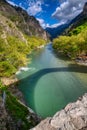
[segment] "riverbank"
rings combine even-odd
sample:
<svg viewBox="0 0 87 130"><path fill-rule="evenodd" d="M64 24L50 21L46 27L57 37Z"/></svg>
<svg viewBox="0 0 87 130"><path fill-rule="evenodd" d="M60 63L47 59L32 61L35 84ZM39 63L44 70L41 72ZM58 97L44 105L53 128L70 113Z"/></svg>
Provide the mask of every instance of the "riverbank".
<svg viewBox="0 0 87 130"><path fill-rule="evenodd" d="M13 125L16 125L18 128L17 123L20 122L19 120L21 120L21 122L22 122L20 127L23 127L23 123L25 124L26 122L26 125L27 129L25 127L25 130L29 129L30 128L34 126L41 121L41 117L38 116L31 108L27 107L27 104L21 91L19 90L18 85L20 81L14 76L16 75L13 75L7 78L8 77L4 77L6 76L0 78L0 98L1 103L2 104L3 104L3 92L7 93L6 94L6 105L5 103L3 107L3 109L2 106L1 104L1 106L0 109L2 112L2 109L4 110L2 113L4 118L5 117L3 120L2 118L1 121L4 120L4 124L5 130L7 126L5 125L7 124L10 126L8 127L12 127L10 125L10 123L8 124L8 122L12 122L11 123L13 122ZM19 69L19 73L21 71L29 71L27 70L31 68L23 67L22 67ZM36 47L39 49L44 47L44 45L42 45L40 46ZM27 115L24 116L24 119L23 118L23 113L26 113L27 111ZM3 88L7 89L4 91L1 87L4 86ZM16 129L15 126L12 126L13 128L11 129ZM21 106L23 109L21 110ZM22 112L20 114L20 110ZM22 120L26 120L27 121L24 121ZM18 105L18 106L16 105L17 103ZM16 112L15 113L15 114L12 113ZM7 118L11 117L10 118L10 119ZM3 114L5 113L6 115ZM18 108L19 110L17 110Z"/></svg>
<svg viewBox="0 0 87 130"><path fill-rule="evenodd" d="M26 108L28 108L25 110L29 110L29 114L26 116L30 124L31 120L33 123L31 127L29 125L29 129L32 130L60 130L61 127L61 130L71 129L72 130L84 130L82 129L86 130L87 126L87 121L86 123L87 117L86 119L87 113L87 95L86 93L83 97L79 97L79 99L74 103L69 103L65 108L58 112L52 117L49 117L42 121L40 119L38 122L38 119L36 115L37 114L35 114L25 105L23 105L25 104L19 101L21 100L17 99L19 103L20 104L21 104ZM16 130L16 129L20 130L18 129L28 130L28 128L24 128L22 123L24 123L20 120L19 119L16 123L13 118L9 112L10 111L6 108L7 107L3 105L3 100L0 95L0 126L1 128L6 130L8 129L12 129ZM19 98L19 97L23 98L23 95L20 95L22 94L18 89L17 84L19 83L15 82L13 83L15 84L11 84L11 85L8 89L9 91L17 97ZM11 95L10 100L13 98ZM32 129L32 127L34 127L35 125L35 128ZM19 104L16 101L17 105ZM40 120L41 122L39 125ZM11 82L10 79L9 81ZM19 93L20 93L20 94L16 94ZM13 102L14 104L14 101ZM23 108L22 109L23 111ZM38 123L35 123L36 122Z"/></svg>
<svg viewBox="0 0 87 130"><path fill-rule="evenodd" d="M25 103L24 97L22 93L18 88L19 81L15 78L14 79L8 78L3 78L1 79L2 83L1 85L0 83L0 127L1 127L7 130L8 129L16 129L14 130L18 129L19 130L19 128L20 126L20 129L27 130L33 127L34 126L36 126L41 120L41 118L33 112L33 110L26 106L26 101ZM3 95L3 91L4 92L6 96ZM1 87L2 85L2 89Z"/></svg>
<svg viewBox="0 0 87 130"><path fill-rule="evenodd" d="M86 119L87 121L86 117L87 115L87 111L86 107L87 109L86 103L87 105L87 94L86 94L82 97L78 97L80 98L76 101L78 102L68 104L65 108L65 109L62 110L56 113L53 117L49 117L42 121L41 122L39 125L40 119L37 123L38 125L35 124L31 125L33 126L31 127L36 126L35 128L32 129L29 127L30 130L59 130L61 127L61 130L71 129L72 130L83 130L84 127L84 130L86 130L87 126ZM3 103L3 101L0 95L0 127L3 129L7 129L5 130L10 129L21 129L19 128L23 129L23 127L21 121L19 121L16 123L12 117L11 116L11 115L4 105L2 105ZM19 101L21 105L22 103L24 107L25 106L28 109L29 109L29 113L32 113L32 117L31 115L30 117L31 114L29 114L27 118L29 121L30 123L30 120L34 120L34 122L32 123L34 123L38 120L37 119L34 114L34 113L31 112L29 108L24 105L23 103ZM9 89L13 94L17 94L17 91L19 94L19 90L16 87L18 86L13 86L12 84ZM29 130L26 128L24 128L24 130ZM21 97L19 95L15 95L19 97ZM11 96L10 101L12 98ZM13 89L16 88L15 90ZM22 96L21 98L23 98ZM84 117L84 121L83 119Z"/></svg>
<svg viewBox="0 0 87 130"><path fill-rule="evenodd" d="M86 55L82 55L75 57L77 58L73 57L73 59L70 54L64 54L63 51L59 51L58 49L58 52L55 48L54 50L55 52L59 57L60 55L61 60L62 58L62 57L69 60L73 61L78 65L80 65L87 66L87 56Z"/></svg>
<svg viewBox="0 0 87 130"><path fill-rule="evenodd" d="M75 60L77 64L87 66L87 56L85 55L81 56L80 56L75 59Z"/></svg>
<svg viewBox="0 0 87 130"><path fill-rule="evenodd" d="M49 117L44 120L34 128L30 130L87 130L87 93L85 94L83 95L85 96L80 97L77 101L73 103L69 103L65 108L58 112L52 117Z"/></svg>
<svg viewBox="0 0 87 130"><path fill-rule="evenodd" d="M28 65L32 68L33 67L38 70L37 71L33 71L33 73L29 73L29 71L26 71L26 75L25 78L22 79L22 82L20 82L20 90L25 93L23 93L26 99L25 105L26 103L26 101L29 107L31 105L28 103L35 104L33 105L35 106L31 108L35 111L34 107L36 108L38 108L36 112L40 113L40 110L44 114L40 116L44 117L53 116L55 112L59 111L60 110L65 107L65 105L69 103L70 102L74 101L79 97L85 93L86 91L84 88L84 84L81 83L81 80L80 80L74 75L71 73L74 72L79 73L81 75L87 72L84 70L83 72L83 65L80 70L72 66L69 67L66 63L64 59L63 60L55 55L53 51L52 46L49 44L43 49L33 52L33 59L31 53L32 62ZM7 88L10 93L11 94L7 93L8 103L8 109L6 108L7 113L8 111L8 115L10 115L16 119L21 119L21 116L26 120L27 117L30 126L28 127L29 129L32 127L36 125L38 123L34 123L37 121L37 116L34 117L29 115L31 114L29 113L33 113L29 110L28 112L28 106L27 108L22 104L23 100L20 103L21 98L25 98L21 95L18 89L18 85L19 81L18 82L14 82L12 81L14 80L8 78L8 81L6 78L2 81L6 82L11 86ZM16 126L19 121L20 123L20 120L17 120L16 124ZM26 69L22 68L22 72L23 71ZM17 96L16 97L16 99L15 99L13 95ZM10 80L13 82L11 84ZM22 126L23 124L25 122L22 122ZM38 56L38 52L40 52L39 54ZM24 129L24 130L28 130L28 129ZM40 106L40 109L39 108L38 106ZM26 122L25 125L27 126ZM62 82L61 80L62 78ZM19 101L18 99L19 97ZM27 115L26 114L27 111ZM32 121L33 119L33 123Z"/></svg>

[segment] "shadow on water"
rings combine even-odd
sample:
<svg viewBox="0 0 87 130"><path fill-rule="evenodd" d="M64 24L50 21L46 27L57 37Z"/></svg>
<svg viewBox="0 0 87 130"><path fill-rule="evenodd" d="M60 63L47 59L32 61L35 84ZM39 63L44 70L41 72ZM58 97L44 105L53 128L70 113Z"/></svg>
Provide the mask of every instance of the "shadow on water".
<svg viewBox="0 0 87 130"><path fill-rule="evenodd" d="M66 104L75 100L80 96L86 92L87 92L87 88L85 88L83 84L80 81L73 73L73 72L79 74L79 75L81 74L86 76L87 72L87 66L83 66L85 67L78 65L69 63L68 66L64 67L57 67L58 65L59 64L59 66L62 66L62 61L70 61L68 57L63 56L57 52L57 54L53 48L52 49L52 44L50 44L41 50L36 51L29 56L30 57L33 59L31 66L35 66L34 67L39 69L38 71L30 75L30 71L29 74L27 71L27 75L24 75L18 78L21 78L20 87L20 88L24 95L27 105L34 109L35 112L37 112L37 101L38 99L42 108L43 105L44 109L45 109L45 104L49 106L47 106L50 110L52 106L52 112L53 110L54 104L50 105L52 102L53 101L54 103L57 97L58 104L60 108L58 109L62 109ZM46 98L42 100L39 99L49 95L51 95L51 97L52 98L46 97ZM42 102L45 102L44 106L42 103ZM40 68L47 67L43 69L40 69ZM48 80L52 80L51 79L53 78L52 82ZM51 111L47 109L48 110L47 112ZM60 65L59 63L60 61L61 63ZM71 72L72 74L68 74ZM51 94L55 94L52 96ZM55 91L53 89L54 87ZM46 92L47 95L46 95L45 95ZM51 74L54 73L56 74ZM46 75L49 74L51 75ZM45 82L46 84L43 83ZM47 103L46 101L47 99ZM65 63L64 64L65 66ZM27 77L24 77L25 76ZM52 93L51 92L52 90Z"/></svg>
<svg viewBox="0 0 87 130"><path fill-rule="evenodd" d="M65 61L71 61L71 59L67 56L62 53L59 52L53 49L53 54L54 52L55 57Z"/></svg>
<svg viewBox="0 0 87 130"><path fill-rule="evenodd" d="M23 93L25 93L24 95L29 95L29 92L30 94L32 90L32 103L34 107L34 111L35 109L35 100L34 102L35 99L34 98L35 88L38 81L41 77L47 74L57 72L64 72L62 73L66 72L65 73L69 72L82 73L87 74L87 66L82 67L84 66L80 66L70 65L70 67L66 67L52 68L48 68L40 70L37 72L31 75L30 75L27 77L23 79L21 79L21 85L22 87L21 86ZM29 91L26 92L26 94L23 89L24 85L23 87L22 84L24 84L26 85L24 86L29 88ZM25 98L27 102L29 102L29 98L26 96Z"/></svg>
<svg viewBox="0 0 87 130"><path fill-rule="evenodd" d="M50 52L50 53L54 54L55 57L61 59L59 60L70 61L72 60L67 56L62 53L58 52L59 51L52 48L52 44L50 44L47 48Z"/></svg>
<svg viewBox="0 0 87 130"><path fill-rule="evenodd" d="M57 68L48 68L40 70L35 73L31 75L30 75L24 79L22 79L22 81L28 79L33 79L36 83L39 79L40 78L46 74L48 73L57 72L73 72L77 73L75 72L80 73L87 73L87 66L82 67L84 66L75 66L71 64L72 67L65 67L59 68L61 67ZM73 66L74 66L74 67L73 68Z"/></svg>

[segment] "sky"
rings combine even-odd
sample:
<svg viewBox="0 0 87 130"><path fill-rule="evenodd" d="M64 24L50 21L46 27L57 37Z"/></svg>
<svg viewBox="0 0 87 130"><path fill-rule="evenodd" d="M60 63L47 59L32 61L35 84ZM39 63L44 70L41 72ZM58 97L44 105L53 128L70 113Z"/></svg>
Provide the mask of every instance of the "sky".
<svg viewBox="0 0 87 130"><path fill-rule="evenodd" d="M82 12L83 8L84 5L87 0L7 0L7 2L14 6L17 5L15 6L19 6L21 7L28 12L29 15L36 17L36 18L39 22L42 27L44 28L49 27L54 28L52 27L56 27L62 24L64 24L68 22L77 16L78 14Z"/></svg>

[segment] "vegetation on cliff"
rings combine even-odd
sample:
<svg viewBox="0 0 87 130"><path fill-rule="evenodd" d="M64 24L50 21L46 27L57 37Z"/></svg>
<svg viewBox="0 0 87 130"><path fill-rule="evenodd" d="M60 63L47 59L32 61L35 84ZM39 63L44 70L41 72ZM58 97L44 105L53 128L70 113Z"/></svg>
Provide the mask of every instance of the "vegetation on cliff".
<svg viewBox="0 0 87 130"><path fill-rule="evenodd" d="M29 109L18 100L17 97L13 96L13 95L9 90L9 86L4 86L1 82L0 80L0 98L2 98L2 102L3 110L4 108L6 112L4 112L8 114L7 115L4 119L3 117L4 122L8 122L6 123L7 125L3 127L6 127L8 129L16 129L20 128L22 130L29 130L27 129L31 128L36 125L39 121L35 116L34 114L29 111ZM1 121L3 119L1 118L0 118ZM4 114L3 112L3 116L4 118ZM5 97L4 95L5 93Z"/></svg>
<svg viewBox="0 0 87 130"><path fill-rule="evenodd" d="M33 16L29 16L26 11L18 7L14 7L7 3L6 0L0 0L0 77L1 79L6 78L8 77L10 81L10 77L15 74L16 71L22 66L26 66L27 62L29 62L30 59L28 58L27 60L27 56L33 49L37 49L37 47L47 43L47 37L47 33L41 27L39 23ZM7 85L7 87L2 84L0 80L0 98L1 104L5 103L4 106L0 106L1 107L3 107L0 110L2 109L6 111L7 115L5 115L6 118L1 119L1 116L0 119L3 123L3 121L1 120L4 120L6 129L17 129L20 127L17 125L21 125L20 129L23 130L27 130L32 127L36 125L40 120L37 116L37 115L32 112L24 105L18 100L20 100L19 96L18 98L13 96L12 91ZM14 92L15 90L16 92L14 82L12 82L8 82L14 86ZM6 99L3 99L3 95L4 91L6 94ZM10 127L13 120L13 127ZM12 81L15 80L12 77ZM4 112L1 114L4 115ZM5 100L5 102L2 101Z"/></svg>
<svg viewBox="0 0 87 130"><path fill-rule="evenodd" d="M74 35L76 35L82 32L82 31L86 31L87 29L87 20L85 21L83 21L82 24L68 32L68 34L69 36Z"/></svg>
<svg viewBox="0 0 87 130"><path fill-rule="evenodd" d="M0 1L0 77L8 77L14 74L17 70L19 68L26 65L27 61L26 55L28 54L34 49L43 44L46 44L46 33L40 26L35 19L29 16L28 15L25 11L20 8L16 7L14 7L10 5L6 2L4 1ZM31 24L33 29L29 29L31 28L30 24ZM29 33L26 33L27 29ZM13 15L12 13L13 11Z"/></svg>
<svg viewBox="0 0 87 130"><path fill-rule="evenodd" d="M41 27L39 23L35 18L36 17L31 16L23 9L19 7L13 6L7 3L6 0L0 0L0 14L7 18L14 23L17 28L24 34L28 35L29 36L33 36L33 35L37 37L37 36L42 38L43 39L47 40L47 34L45 30Z"/></svg>
<svg viewBox="0 0 87 130"><path fill-rule="evenodd" d="M30 128L32 125L33 127L33 123L28 121L28 119L27 119L29 115L29 112L27 108L18 102L17 98L13 96L10 92L7 91L6 94L7 94L6 101L6 108L12 117L15 124L17 124L17 121L18 123L20 119L20 125L22 125L22 129L24 130L25 129L26 130Z"/></svg>
<svg viewBox="0 0 87 130"><path fill-rule="evenodd" d="M6 37L8 38L4 39L0 37L0 75L1 77L5 76L8 77L15 73L19 67L24 66L26 65L27 61L26 55L30 53L32 49L35 49L36 47L46 43L46 41L38 37L32 36L33 37L28 37L27 35L26 41L27 39L27 43L24 43L26 42L20 40L19 38L12 36L8 36Z"/></svg>

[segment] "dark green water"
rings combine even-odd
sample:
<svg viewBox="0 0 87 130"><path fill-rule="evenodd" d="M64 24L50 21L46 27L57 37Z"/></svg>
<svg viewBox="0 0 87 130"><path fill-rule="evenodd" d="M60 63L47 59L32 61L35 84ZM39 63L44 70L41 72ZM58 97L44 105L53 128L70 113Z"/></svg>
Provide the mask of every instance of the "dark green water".
<svg viewBox="0 0 87 130"><path fill-rule="evenodd" d="M25 72L23 71L19 74L17 76L20 80L21 78L20 86L19 84L20 89L23 93L28 106L32 108L37 114L43 117L51 116L57 112L59 110L65 107L69 102L73 102L74 101L80 96L86 92L87 92L87 67L80 66L76 66L75 64L68 61L69 60L62 59L54 53L53 48L52 50L51 44L48 44L45 48L35 51L28 57L31 57L32 58L32 62L27 66L30 68L29 70Z"/></svg>

